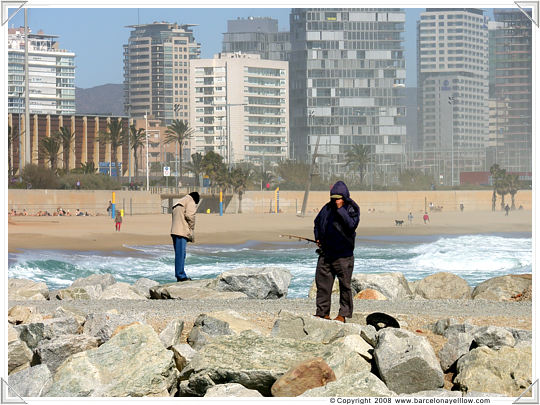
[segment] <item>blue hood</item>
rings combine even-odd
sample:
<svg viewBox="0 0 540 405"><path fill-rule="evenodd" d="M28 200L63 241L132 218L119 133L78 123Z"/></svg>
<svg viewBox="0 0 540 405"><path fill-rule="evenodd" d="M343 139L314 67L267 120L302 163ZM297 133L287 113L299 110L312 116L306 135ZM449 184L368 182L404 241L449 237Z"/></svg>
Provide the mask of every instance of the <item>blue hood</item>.
<svg viewBox="0 0 540 405"><path fill-rule="evenodd" d="M346 185L343 181L337 181L332 187L330 193L330 195L338 194L343 196L343 199L346 201L350 200L350 194L348 189Z"/></svg>

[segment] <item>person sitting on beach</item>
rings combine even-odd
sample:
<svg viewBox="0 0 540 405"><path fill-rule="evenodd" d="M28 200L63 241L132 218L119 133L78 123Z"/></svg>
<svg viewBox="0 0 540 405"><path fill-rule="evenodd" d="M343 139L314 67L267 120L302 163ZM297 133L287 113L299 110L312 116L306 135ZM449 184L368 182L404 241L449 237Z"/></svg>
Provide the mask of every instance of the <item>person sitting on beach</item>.
<svg viewBox="0 0 540 405"><path fill-rule="evenodd" d="M200 200L199 192L192 192L180 199L173 200L172 215L172 223L170 233L172 238L175 255L175 277L178 282L182 282L192 280L186 274L184 268L185 264L186 250L187 242L194 242L195 214L196 216L197 205Z"/></svg>
<svg viewBox="0 0 540 405"><path fill-rule="evenodd" d="M344 182L338 181L332 187L330 193L330 201L322 207L314 222L314 238L321 251L316 268L315 279L317 289L316 302L316 316L325 319L330 319L331 299L332 288L336 277L338 277L340 293L340 307L337 318L333 319L344 323L346 318L351 318L353 310L353 301L351 287L351 279L354 266L354 258L353 254L357 227L360 219L360 210L358 206L350 197L349 190Z"/></svg>

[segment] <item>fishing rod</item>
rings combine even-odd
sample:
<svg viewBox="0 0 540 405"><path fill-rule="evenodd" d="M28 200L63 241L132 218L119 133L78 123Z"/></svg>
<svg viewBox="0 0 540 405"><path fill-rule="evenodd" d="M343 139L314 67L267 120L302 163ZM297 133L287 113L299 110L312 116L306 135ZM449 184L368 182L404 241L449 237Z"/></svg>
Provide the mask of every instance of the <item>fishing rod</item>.
<svg viewBox="0 0 540 405"><path fill-rule="evenodd" d="M307 238L301 236L286 234L280 234L279 237L288 237L289 239L293 239L304 240L313 243L317 244L317 241Z"/></svg>

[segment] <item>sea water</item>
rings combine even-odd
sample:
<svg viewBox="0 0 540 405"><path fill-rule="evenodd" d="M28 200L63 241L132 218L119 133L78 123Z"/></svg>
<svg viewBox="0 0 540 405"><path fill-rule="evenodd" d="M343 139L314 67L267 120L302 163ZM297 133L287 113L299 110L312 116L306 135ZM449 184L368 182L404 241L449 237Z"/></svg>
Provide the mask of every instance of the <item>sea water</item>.
<svg viewBox="0 0 540 405"><path fill-rule="evenodd" d="M437 272L451 272L465 279L472 287L487 279L501 275L532 273L532 241L530 233L510 233L508 234L404 236L385 236L356 238L354 273L372 273L401 272L410 281L418 280ZM93 252L54 250L28 250L9 254L8 278L23 278L45 282L50 290L68 287L75 279L102 273L111 273L117 281L132 283L145 276L162 284L174 281L174 253L172 245L130 246L133 252ZM293 274L287 297L294 298L306 297L313 280L318 257L313 244L291 241L271 243L251 241L240 245L188 245L186 261L186 272L191 279L213 278L225 271L242 267L280 267L288 269Z"/></svg>

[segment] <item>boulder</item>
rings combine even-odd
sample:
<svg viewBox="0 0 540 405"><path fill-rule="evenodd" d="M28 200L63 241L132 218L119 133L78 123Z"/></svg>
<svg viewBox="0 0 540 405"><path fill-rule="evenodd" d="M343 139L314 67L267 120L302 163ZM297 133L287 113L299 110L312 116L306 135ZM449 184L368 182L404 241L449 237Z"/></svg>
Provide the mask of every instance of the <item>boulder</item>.
<svg viewBox="0 0 540 405"><path fill-rule="evenodd" d="M67 358L73 354L81 352L98 347L99 342L97 338L91 336L70 334L56 337L55 339L49 340L44 340L39 343L35 351L39 363L47 365L50 371L54 373L58 368Z"/></svg>
<svg viewBox="0 0 540 405"><path fill-rule="evenodd" d="M84 325L83 332L84 333L91 336L95 336L101 344L107 341L111 338L113 333L119 326L131 324L134 322L142 321L141 320L132 316L123 315L112 313L93 313L88 315L87 319Z"/></svg>
<svg viewBox="0 0 540 405"><path fill-rule="evenodd" d="M525 346L516 348L504 346L497 350L483 346L474 349L459 359L456 367L458 371L453 381L459 389L464 392L474 391L496 393L512 397L516 397L522 394L524 390L532 384L532 347Z"/></svg>
<svg viewBox="0 0 540 405"><path fill-rule="evenodd" d="M53 339L61 335L70 334L75 334L80 333L82 329L76 319L67 315L66 317L62 317L43 320L43 339Z"/></svg>
<svg viewBox="0 0 540 405"><path fill-rule="evenodd" d="M352 334L339 339L335 342L343 343L350 351L358 353L362 357L369 362L373 359L373 347L360 335Z"/></svg>
<svg viewBox="0 0 540 405"><path fill-rule="evenodd" d="M17 305L12 307L8 311L8 322L14 325L17 325L25 323L29 323L38 322L43 320L43 316L39 313L36 307L35 307Z"/></svg>
<svg viewBox="0 0 540 405"><path fill-rule="evenodd" d="M78 324L82 327L86 321L86 316L83 312L76 308L72 307L68 305L64 305L57 307L52 316L56 318L71 317L76 320Z"/></svg>
<svg viewBox="0 0 540 405"><path fill-rule="evenodd" d="M364 358L359 352L358 346L351 343L347 336L346 338L339 339L331 344L324 345L324 350L320 356L321 356L334 372L336 379L340 379L347 375L354 374L366 370L370 371L372 367L371 363Z"/></svg>
<svg viewBox="0 0 540 405"><path fill-rule="evenodd" d="M271 392L274 397L295 397L310 389L323 386L332 381L336 381L336 377L333 371L321 357L306 360L294 366L283 375L277 379L271 388Z"/></svg>
<svg viewBox="0 0 540 405"><path fill-rule="evenodd" d="M14 329L17 333L19 338L20 339L25 342L28 347L32 350L36 348L40 341L44 339L44 325L41 321L36 323L34 323L17 325Z"/></svg>
<svg viewBox="0 0 540 405"><path fill-rule="evenodd" d="M308 293L308 298L316 299L317 290L316 283L314 280L311 285L310 289ZM339 295L340 291L339 288L339 282L337 278L336 278L333 285L331 294L334 295Z"/></svg>
<svg viewBox="0 0 540 405"><path fill-rule="evenodd" d="M420 296L427 299L471 299L471 288L463 278L448 272L439 272L428 276L419 281L415 288L415 293Z"/></svg>
<svg viewBox="0 0 540 405"><path fill-rule="evenodd" d="M51 387L45 395L52 397L58 396L65 397L116 397L169 396L169 391L173 389L176 384L178 374L171 351L164 349L159 337L149 325L136 324L122 330L108 341L98 348L75 354L69 357L59 368L56 373Z"/></svg>
<svg viewBox="0 0 540 405"><path fill-rule="evenodd" d="M473 336L475 341L478 346L487 346L493 349L497 350L504 346L508 346L512 347L517 343L512 333L506 329L502 327L490 326L484 326L476 329Z"/></svg>
<svg viewBox="0 0 540 405"><path fill-rule="evenodd" d="M130 284L121 282L117 282L105 288L101 294L100 293L99 299L103 300L110 299L121 299L138 300L142 300L146 299L145 295L138 290Z"/></svg>
<svg viewBox="0 0 540 405"><path fill-rule="evenodd" d="M360 335L363 329L367 329L372 327L359 325L354 323L345 323L323 319L309 315L304 315L298 314L284 310L281 310L271 332L272 336L322 343L329 343L335 340L351 334L356 334Z"/></svg>
<svg viewBox="0 0 540 405"><path fill-rule="evenodd" d="M228 322L215 318L206 314L202 314L197 317L191 330L187 338L187 343L193 348L197 350L209 342L212 337L224 335L231 335L235 333L230 328Z"/></svg>
<svg viewBox="0 0 540 405"><path fill-rule="evenodd" d="M161 285L150 288L150 294L152 299L232 299L248 298L246 294L239 292L220 292L208 287L209 283L208 280L200 280L203 282L197 283L194 281Z"/></svg>
<svg viewBox="0 0 540 405"><path fill-rule="evenodd" d="M286 298L288 289L292 276L288 270L283 268L269 267L255 268L240 268L224 272L217 277L217 284L216 288L218 291L237 292L242 292L251 298L262 299L271 299Z"/></svg>
<svg viewBox="0 0 540 405"><path fill-rule="evenodd" d="M509 300L514 296L521 293L528 288L532 288L532 277L528 274L521 275L511 275L501 276L489 279L477 285L472 292L472 299L480 299L500 301L505 301Z"/></svg>
<svg viewBox="0 0 540 405"><path fill-rule="evenodd" d="M80 278L75 280L71 285L71 287L84 287L97 285L101 285L101 290L105 290L108 286L112 285L117 282L112 275L107 273L108 274L93 274L85 278Z"/></svg>
<svg viewBox="0 0 540 405"><path fill-rule="evenodd" d="M258 391L245 388L243 385L236 383L229 383L227 384L221 384L210 387L204 396L205 397L263 397Z"/></svg>
<svg viewBox="0 0 540 405"><path fill-rule="evenodd" d="M363 290L358 293L353 297L354 299L375 300L387 300L387 297L386 297L380 292L376 290L367 288Z"/></svg>
<svg viewBox="0 0 540 405"><path fill-rule="evenodd" d="M466 333L462 333L458 332L450 335L447 341L441 349L438 354L442 370L446 372L451 369L458 359L469 352L471 348L471 344L473 343L473 335Z"/></svg>
<svg viewBox="0 0 540 405"><path fill-rule="evenodd" d="M473 325L469 323L457 324L458 323L450 325L445 329L443 335L447 338L453 334L458 333L469 333L474 335L474 334L479 327L480 326Z"/></svg>
<svg viewBox="0 0 540 405"><path fill-rule="evenodd" d="M15 373L19 371L29 367L33 357L33 353L28 347L26 343L19 338L18 333L12 325L8 323L8 374Z"/></svg>
<svg viewBox="0 0 540 405"><path fill-rule="evenodd" d="M184 322L178 319L170 322L165 328L159 335L159 337L165 348L169 349L173 346L180 343L181 336L184 326Z"/></svg>
<svg viewBox="0 0 540 405"><path fill-rule="evenodd" d="M432 347L426 338L402 329L386 328L378 332L378 343L374 350L374 357L380 376L389 388L399 394L404 393L410 393L441 388L444 384L443 373Z"/></svg>
<svg viewBox="0 0 540 405"><path fill-rule="evenodd" d="M175 363L178 371L182 371L195 355L197 352L188 344L176 344L169 349L173 351Z"/></svg>
<svg viewBox="0 0 540 405"><path fill-rule="evenodd" d="M515 341L515 346L522 345L531 345L532 343L532 331L530 330L523 330L511 328L506 328L512 335L514 337Z"/></svg>
<svg viewBox="0 0 540 405"><path fill-rule="evenodd" d="M8 384L15 394L21 397L39 397L48 390L52 382L52 374L46 365L35 365L37 366L30 367L23 370L9 375L8 378Z"/></svg>
<svg viewBox="0 0 540 405"><path fill-rule="evenodd" d="M157 286L160 284L158 282L147 278L139 278L133 285L134 288L147 298L150 299L151 297L150 292L150 288L155 287L153 286Z"/></svg>
<svg viewBox="0 0 540 405"><path fill-rule="evenodd" d="M267 330L260 327L253 323L253 321L233 310L223 310L209 313L208 316L228 323L230 330L234 333L238 334L245 330L252 330L258 333L268 334Z"/></svg>
<svg viewBox="0 0 540 405"><path fill-rule="evenodd" d="M54 293L54 297L59 300L63 300L67 301L74 300L83 300L98 299L102 292L101 286L97 286L81 287L75 287L57 290Z"/></svg>
<svg viewBox="0 0 540 405"><path fill-rule="evenodd" d="M428 328L434 333L439 335L443 335L448 327L451 325L455 325L457 324L457 320L453 318L444 318L446 319L441 319L437 320L434 324L429 325Z"/></svg>
<svg viewBox="0 0 540 405"><path fill-rule="evenodd" d="M23 279L9 278L8 281L8 300L20 301L27 300L47 300L49 297L49 290L44 282L35 282L27 279Z"/></svg>
<svg viewBox="0 0 540 405"><path fill-rule="evenodd" d="M353 274L351 281L351 286L354 293L367 289L373 289L378 291L390 300L403 299L408 299L412 297L412 293L410 289L407 281L401 272L394 272L392 273L366 274Z"/></svg>
<svg viewBox="0 0 540 405"><path fill-rule="evenodd" d="M461 397L462 393L458 391L452 391L444 389L440 388L442 389L434 390L427 390L414 393L410 394L402 394L399 396L406 397Z"/></svg>
<svg viewBox="0 0 540 405"><path fill-rule="evenodd" d="M369 371L365 370L358 373L345 376L322 387L310 389L299 396L302 397L352 397L356 398L361 397L386 397L395 396L396 394L388 389L388 388L382 381Z"/></svg>

